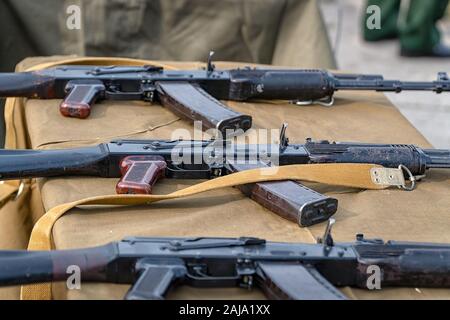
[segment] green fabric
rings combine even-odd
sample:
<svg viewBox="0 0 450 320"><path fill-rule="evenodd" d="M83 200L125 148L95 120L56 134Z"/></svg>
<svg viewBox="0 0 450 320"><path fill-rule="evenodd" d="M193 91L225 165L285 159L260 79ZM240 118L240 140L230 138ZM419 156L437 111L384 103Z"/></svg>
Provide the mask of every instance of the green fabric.
<svg viewBox="0 0 450 320"><path fill-rule="evenodd" d="M401 0L368 0L365 12L363 16L363 35L365 40L370 41L375 41L392 38L398 36L398 28L397 26L400 9ZM367 28L366 22L371 14L367 14L367 8L373 5L378 6L381 10L381 29L371 29Z"/></svg>
<svg viewBox="0 0 450 320"><path fill-rule="evenodd" d="M215 60L236 61L294 66L309 68L334 68L335 64L324 25L316 0L115 0L0 0L0 71L13 70L14 65L23 59L30 56L70 55L87 56L115 56L159 60L188 61L205 61L210 50L215 50ZM67 8L72 5L78 5L81 11L81 30L71 30L67 28Z"/></svg>
<svg viewBox="0 0 450 320"><path fill-rule="evenodd" d="M408 50L417 51L430 52L434 46L440 42L440 33L436 26L436 22L444 16L449 0L429 0L425 1L421 0L412 0L410 6L404 26L401 26L401 35L400 39L402 47Z"/></svg>
<svg viewBox="0 0 450 320"><path fill-rule="evenodd" d="M370 15L365 13L363 21L363 35L365 40L370 41L376 41L391 38L397 35L399 37L402 48L410 51L428 53L440 42L440 33L436 26L436 22L444 16L449 0L410 0L409 6L405 21L399 22L401 0L368 0L366 8L372 5L378 5L381 9L381 29L368 29L366 25L366 20Z"/></svg>
<svg viewBox="0 0 450 320"><path fill-rule="evenodd" d="M238 61L271 64L304 68L336 68L335 62L327 34L316 0L114 0L0 0L0 72L13 71L16 64L27 57L62 55L127 57L158 60L187 61L205 61L210 50L216 51L215 60ZM81 10L81 30L69 30L66 24L68 15L65 10L71 5L78 5ZM3 117L0 116L0 146L3 146L4 134ZM3 114L3 102L0 98L0 114Z"/></svg>

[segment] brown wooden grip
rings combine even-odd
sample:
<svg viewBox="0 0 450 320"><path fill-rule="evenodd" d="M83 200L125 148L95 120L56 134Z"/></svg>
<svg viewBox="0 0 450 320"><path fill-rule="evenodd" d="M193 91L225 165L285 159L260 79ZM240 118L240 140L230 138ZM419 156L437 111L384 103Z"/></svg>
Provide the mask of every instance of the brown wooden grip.
<svg viewBox="0 0 450 320"><path fill-rule="evenodd" d="M101 81L78 81L70 81L66 86L65 90L68 94L65 99L60 106L60 110L61 114L67 117L73 117L82 119L87 118L90 114L91 105L99 98L103 96L105 91L105 87Z"/></svg>
<svg viewBox="0 0 450 320"><path fill-rule="evenodd" d="M116 186L116 192L119 194L151 194L153 186L159 179L164 177L166 168L167 166L164 158L157 156L130 156L123 159L120 164L120 169L123 176Z"/></svg>

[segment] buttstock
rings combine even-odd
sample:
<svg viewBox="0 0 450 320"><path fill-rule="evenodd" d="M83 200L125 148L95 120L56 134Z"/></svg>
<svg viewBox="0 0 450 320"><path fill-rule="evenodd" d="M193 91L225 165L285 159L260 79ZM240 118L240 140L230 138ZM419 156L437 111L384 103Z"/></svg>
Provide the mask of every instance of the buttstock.
<svg viewBox="0 0 450 320"><path fill-rule="evenodd" d="M120 164L120 169L123 176L116 186L116 192L119 194L151 194L154 185L159 179L164 177L165 171L167 165L163 157L156 156L130 156L123 159Z"/></svg>
<svg viewBox="0 0 450 320"><path fill-rule="evenodd" d="M50 150L22 150L4 149L0 150L0 176L2 180L63 176L74 175L79 175L109 177L108 166L104 165L109 161L109 153L105 145L101 144L96 146L70 149Z"/></svg>
<svg viewBox="0 0 450 320"><path fill-rule="evenodd" d="M60 106L60 110L61 114L67 117L81 118L82 119L86 118L90 115L91 107L98 99L104 97L105 91L105 85L100 81L96 80L88 81L74 80L67 83L65 90L68 94Z"/></svg>
<svg viewBox="0 0 450 320"><path fill-rule="evenodd" d="M50 252L11 251L0 251L0 285L5 286L10 285L27 284L39 282L45 282L53 280L53 262Z"/></svg>
<svg viewBox="0 0 450 320"><path fill-rule="evenodd" d="M44 75L39 72L28 72L6 73L0 73L0 97L16 97L37 98L50 99L57 98L57 95L55 91L55 77Z"/></svg>

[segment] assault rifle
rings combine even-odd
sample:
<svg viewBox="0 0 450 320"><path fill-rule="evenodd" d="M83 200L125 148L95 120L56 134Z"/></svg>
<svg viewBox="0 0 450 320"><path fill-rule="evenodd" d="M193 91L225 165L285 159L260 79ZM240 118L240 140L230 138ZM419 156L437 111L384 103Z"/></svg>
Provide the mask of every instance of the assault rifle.
<svg viewBox="0 0 450 320"><path fill-rule="evenodd" d="M410 287L450 287L450 244L414 243L365 239L363 235L357 235L355 243L335 243L331 235L331 220L323 238L316 244L268 242L262 239L253 238L129 238L98 247L85 249L53 251L0 251L0 286L18 285L66 280L68 267L76 265L81 269L81 282L96 282L133 284L124 298L131 300L164 299L169 291L177 285L187 285L195 287L239 287L248 288L259 287L269 299L328 300L338 300L347 299L336 287L350 286L359 288ZM379 277L372 282L369 277Z"/></svg>
<svg viewBox="0 0 450 320"><path fill-rule="evenodd" d="M173 71L154 66L85 66L73 65L61 66L33 72L0 74L0 97L19 97L49 99L64 99L60 106L61 114L71 117L84 118L89 116L92 104L99 100L142 100L150 102L157 101L181 117L202 122L205 129L216 128L225 136L227 130L248 130L252 124L252 118L232 110L218 100L245 101L251 99L280 99L289 100L299 105L317 104L332 105L334 92L341 90L372 90L398 93L405 90L444 92L450 91L450 81L446 73L439 73L437 81L428 82L404 82L396 80L386 80L380 75L333 74L324 70L293 70L244 68L228 70L218 70L212 63L210 53L206 70Z"/></svg>
<svg viewBox="0 0 450 320"><path fill-rule="evenodd" d="M305 144L290 144L286 135L286 125L281 129L280 144L238 145L230 141L158 140L120 140L89 147L53 150L0 150L0 180L43 177L72 176L84 175L111 178L121 178L115 190L119 193L149 194L159 178L210 179L238 171L276 165L332 163L365 163L378 164L388 168L401 168L407 178L391 172L375 173L372 179L377 183L387 185L395 184L405 189L414 189L415 181L423 177L428 168L450 168L450 150L424 149L411 145L393 144L335 143L307 140ZM303 227L326 220L337 211L337 200L319 194L293 181L259 183L238 187L247 195L267 208L284 217L298 222Z"/></svg>

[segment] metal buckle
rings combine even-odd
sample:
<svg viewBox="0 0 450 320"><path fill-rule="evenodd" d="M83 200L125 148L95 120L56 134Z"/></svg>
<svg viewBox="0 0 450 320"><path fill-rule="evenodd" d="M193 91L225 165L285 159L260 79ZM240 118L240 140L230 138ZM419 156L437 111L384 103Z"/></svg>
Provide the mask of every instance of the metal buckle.
<svg viewBox="0 0 450 320"><path fill-rule="evenodd" d="M412 191L414 190L416 186L416 182L419 181L425 177L427 176L425 175L414 176L411 172L407 167L403 165L399 165L398 169L399 168L403 172L405 172L409 179L410 183L409 185L405 183L398 188L400 188L407 191Z"/></svg>
<svg viewBox="0 0 450 320"><path fill-rule="evenodd" d="M16 201L20 196L23 192L25 187L25 184L22 180L20 183L17 191L11 195L11 197L12 201ZM6 182L4 181L0 181L0 184L4 184Z"/></svg>
<svg viewBox="0 0 450 320"><path fill-rule="evenodd" d="M328 97L318 100L297 101L292 101L291 103L296 105L299 106L307 106L315 104L321 105L326 107L330 107L334 105L334 101L335 101L333 96L328 96Z"/></svg>
<svg viewBox="0 0 450 320"><path fill-rule="evenodd" d="M406 191L413 191L416 187L416 182L420 180L426 176L424 175L416 176L415 177L407 167L400 164L398 168L386 168L380 167L372 168L370 172L372 180L375 184L389 186L395 186ZM406 175L407 179L404 179Z"/></svg>

